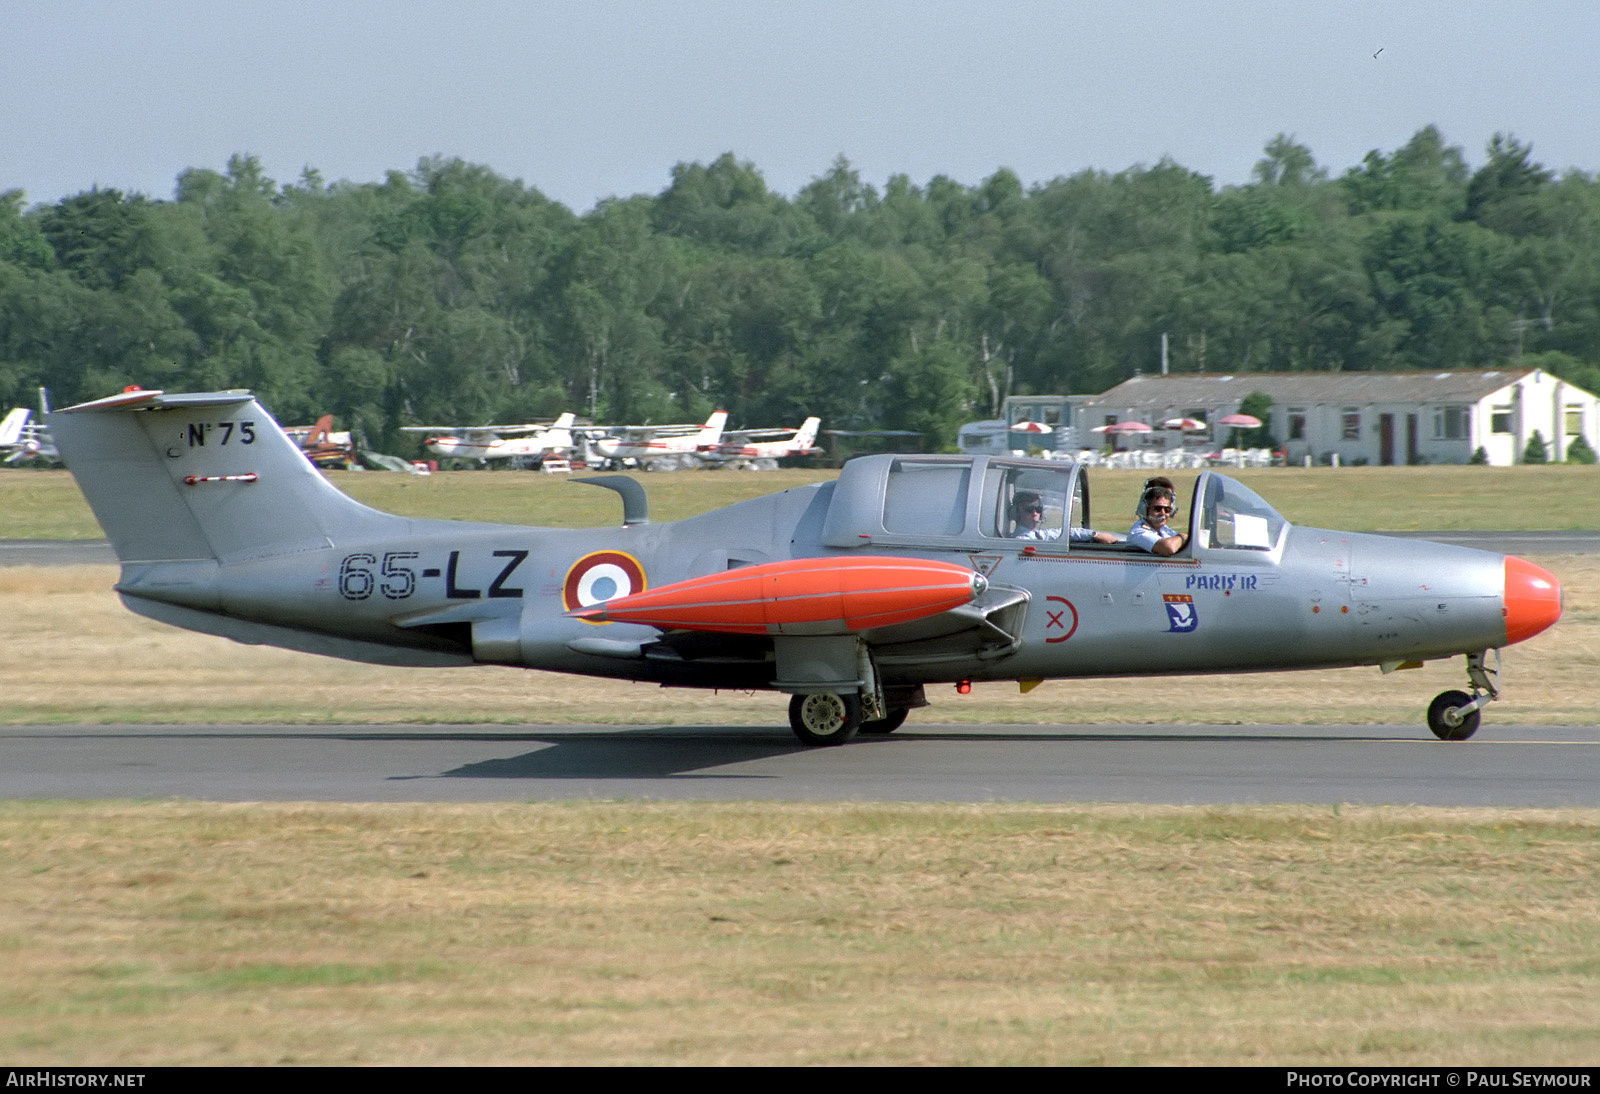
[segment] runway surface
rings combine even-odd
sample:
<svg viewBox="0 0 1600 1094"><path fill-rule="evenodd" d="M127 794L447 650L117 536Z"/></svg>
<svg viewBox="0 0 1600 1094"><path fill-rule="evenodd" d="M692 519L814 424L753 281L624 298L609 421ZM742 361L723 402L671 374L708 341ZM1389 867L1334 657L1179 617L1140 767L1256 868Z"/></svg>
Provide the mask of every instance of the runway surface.
<svg viewBox="0 0 1600 1094"><path fill-rule="evenodd" d="M1498 726L1488 719L1470 742L1440 743L1420 726L974 726L909 724L890 737L860 738L843 748L803 749L785 727L413 726L0 726L0 799L178 798L221 801L298 800L457 802L609 798L754 800L1127 802L1188 804L1281 803L1521 807L1600 806L1600 726Z"/></svg>

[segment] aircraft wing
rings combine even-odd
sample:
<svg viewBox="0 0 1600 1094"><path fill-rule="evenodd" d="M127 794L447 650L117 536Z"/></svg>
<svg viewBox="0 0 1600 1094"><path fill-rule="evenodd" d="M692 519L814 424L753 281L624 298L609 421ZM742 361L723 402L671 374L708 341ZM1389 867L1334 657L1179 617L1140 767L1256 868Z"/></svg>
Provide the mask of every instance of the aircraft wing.
<svg viewBox="0 0 1600 1094"><path fill-rule="evenodd" d="M533 423L529 424L480 426L474 427L448 426L416 426L400 427L401 431L407 432L468 437L495 437L518 436L547 432L556 427L551 423Z"/></svg>
<svg viewBox="0 0 1600 1094"><path fill-rule="evenodd" d="M697 433L702 426L696 425L681 425L675 424L658 426L644 425L604 426L591 427L596 431L613 436L624 435L632 437L642 436L649 437L684 436Z"/></svg>
<svg viewBox="0 0 1600 1094"><path fill-rule="evenodd" d="M777 427L775 428L746 429L723 432L724 439L733 439L740 441L780 438L786 438L794 436L797 432L796 427Z"/></svg>

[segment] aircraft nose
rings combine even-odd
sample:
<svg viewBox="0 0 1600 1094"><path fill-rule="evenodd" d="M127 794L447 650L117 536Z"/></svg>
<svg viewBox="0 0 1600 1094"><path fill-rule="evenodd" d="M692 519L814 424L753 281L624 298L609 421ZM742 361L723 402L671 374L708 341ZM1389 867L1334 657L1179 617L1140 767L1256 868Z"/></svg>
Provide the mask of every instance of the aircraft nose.
<svg viewBox="0 0 1600 1094"><path fill-rule="evenodd" d="M1514 556L1506 556L1504 566L1503 608L1508 644L1519 642L1541 632L1556 622L1562 612L1562 593L1560 584L1554 576L1540 567Z"/></svg>

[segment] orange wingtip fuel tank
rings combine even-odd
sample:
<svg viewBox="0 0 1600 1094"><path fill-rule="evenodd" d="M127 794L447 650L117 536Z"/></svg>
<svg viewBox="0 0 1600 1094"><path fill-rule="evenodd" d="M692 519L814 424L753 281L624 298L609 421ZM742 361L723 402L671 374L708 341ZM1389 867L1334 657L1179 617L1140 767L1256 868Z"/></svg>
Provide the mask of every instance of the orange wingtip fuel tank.
<svg viewBox="0 0 1600 1094"><path fill-rule="evenodd" d="M799 559L756 565L677 582L565 614L590 621L643 623L661 628L747 634L802 635L841 634L907 622L965 605L987 588L985 577L965 567L931 560L879 557L835 557Z"/></svg>

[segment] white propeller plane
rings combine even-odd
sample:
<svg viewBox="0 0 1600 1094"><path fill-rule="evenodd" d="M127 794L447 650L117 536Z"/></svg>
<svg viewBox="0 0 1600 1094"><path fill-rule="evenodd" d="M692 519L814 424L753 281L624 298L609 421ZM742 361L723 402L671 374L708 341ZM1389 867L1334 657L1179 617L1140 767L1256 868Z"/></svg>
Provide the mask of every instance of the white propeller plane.
<svg viewBox="0 0 1600 1094"><path fill-rule="evenodd" d="M492 460L507 460L539 463L547 456L564 454L575 446L572 430L575 419L574 413L563 413L553 423L470 427L424 426L403 427L403 431L429 434L424 443L425 451L439 458L471 459L485 465Z"/></svg>
<svg viewBox="0 0 1600 1094"><path fill-rule="evenodd" d="M711 414L703 425L622 426L605 426L586 431L587 445L592 455L611 462L614 467L637 466L647 470L674 470L690 465L698 455L712 451L720 442L728 414L720 410Z"/></svg>
<svg viewBox="0 0 1600 1094"><path fill-rule="evenodd" d="M776 468L778 459L814 454L822 450L815 444L820 425L820 417L807 417L798 429L777 428L734 431L732 435L735 439L716 445L712 451L703 455L708 462L746 466L764 470Z"/></svg>

